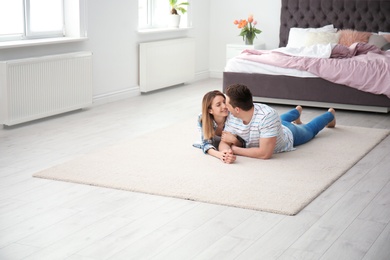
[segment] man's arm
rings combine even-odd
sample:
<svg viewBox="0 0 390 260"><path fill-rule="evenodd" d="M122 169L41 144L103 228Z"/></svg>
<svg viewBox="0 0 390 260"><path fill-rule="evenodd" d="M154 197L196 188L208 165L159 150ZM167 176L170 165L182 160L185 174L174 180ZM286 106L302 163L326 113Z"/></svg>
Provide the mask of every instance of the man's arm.
<svg viewBox="0 0 390 260"><path fill-rule="evenodd" d="M272 157L276 143L277 137L271 137L269 138L260 138L259 143L259 147L245 148L238 147L233 145L232 148L234 154L249 157L263 159L269 159ZM221 143L219 147L221 148Z"/></svg>

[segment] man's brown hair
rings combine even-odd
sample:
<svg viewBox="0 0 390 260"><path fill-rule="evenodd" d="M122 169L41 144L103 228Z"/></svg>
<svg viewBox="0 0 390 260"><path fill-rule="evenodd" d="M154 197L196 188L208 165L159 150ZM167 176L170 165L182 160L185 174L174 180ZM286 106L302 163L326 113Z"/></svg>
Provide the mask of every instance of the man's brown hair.
<svg viewBox="0 0 390 260"><path fill-rule="evenodd" d="M245 111L249 111L253 106L253 97L251 92L247 86L240 84L234 84L229 86L226 90L226 94L229 98L230 99L229 103L234 107L232 108L238 107L243 110Z"/></svg>

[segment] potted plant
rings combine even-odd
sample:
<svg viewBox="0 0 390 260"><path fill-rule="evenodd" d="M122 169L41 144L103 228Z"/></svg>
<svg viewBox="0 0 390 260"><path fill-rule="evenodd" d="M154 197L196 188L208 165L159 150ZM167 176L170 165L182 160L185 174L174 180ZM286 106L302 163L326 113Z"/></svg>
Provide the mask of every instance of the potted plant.
<svg viewBox="0 0 390 260"><path fill-rule="evenodd" d="M262 31L257 28L256 27L257 23L254 19L253 15L249 15L248 20L243 19L239 20L234 20L234 24L237 25L237 28L241 29L239 36L242 36L245 43L245 44L249 45L253 45L254 38L257 37L257 34L260 34Z"/></svg>
<svg viewBox="0 0 390 260"><path fill-rule="evenodd" d="M186 13L186 6L190 5L189 4L188 2L184 2L178 3L178 0L169 0L169 2L171 10L171 17L169 26L178 28L180 23L180 17L179 12L183 14Z"/></svg>

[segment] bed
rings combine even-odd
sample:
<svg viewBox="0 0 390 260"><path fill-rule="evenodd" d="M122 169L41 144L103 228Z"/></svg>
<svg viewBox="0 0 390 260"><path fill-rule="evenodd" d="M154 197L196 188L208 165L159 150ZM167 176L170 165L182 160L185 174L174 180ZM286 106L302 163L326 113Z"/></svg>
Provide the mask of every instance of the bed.
<svg viewBox="0 0 390 260"><path fill-rule="evenodd" d="M341 109L388 113L390 109L390 98L383 94L375 94L326 80L320 77L299 77L288 75L273 75L262 73L226 71L223 74L223 91L230 85L238 83L245 84L250 88L256 102L270 103L292 105L300 105L316 107L332 107ZM337 30L344 30L348 29L363 32L390 32L390 0L282 0L280 32L279 38L280 40L279 47L284 47L288 44L290 28L318 28L332 24ZM385 82L386 87L390 87L390 82Z"/></svg>

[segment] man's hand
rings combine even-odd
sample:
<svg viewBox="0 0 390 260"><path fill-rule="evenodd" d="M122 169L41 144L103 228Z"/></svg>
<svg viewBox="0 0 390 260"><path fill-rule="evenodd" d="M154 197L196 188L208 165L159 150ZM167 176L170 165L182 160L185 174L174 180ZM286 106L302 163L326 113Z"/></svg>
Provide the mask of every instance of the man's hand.
<svg viewBox="0 0 390 260"><path fill-rule="evenodd" d="M229 132L223 131L221 136L221 140L230 145L235 144L236 140L237 140L236 136Z"/></svg>
<svg viewBox="0 0 390 260"><path fill-rule="evenodd" d="M229 132L225 131L223 131L221 136L221 140L230 146L234 145L236 146L243 147L244 145L244 143L237 138L237 136Z"/></svg>

